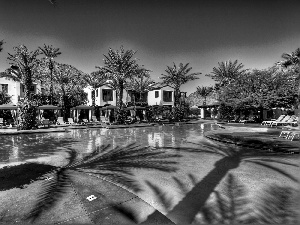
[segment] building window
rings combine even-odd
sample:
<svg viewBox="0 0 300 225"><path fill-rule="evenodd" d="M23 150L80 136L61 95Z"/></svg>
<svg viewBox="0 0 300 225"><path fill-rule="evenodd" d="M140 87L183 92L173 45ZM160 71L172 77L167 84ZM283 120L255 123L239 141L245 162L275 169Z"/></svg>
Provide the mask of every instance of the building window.
<svg viewBox="0 0 300 225"><path fill-rule="evenodd" d="M109 89L103 89L102 91L103 97L103 101L107 102L108 101L113 101L113 90Z"/></svg>
<svg viewBox="0 0 300 225"><path fill-rule="evenodd" d="M96 97L98 97L98 89L96 89Z"/></svg>
<svg viewBox="0 0 300 225"><path fill-rule="evenodd" d="M172 91L163 91L163 101L166 102L172 102Z"/></svg>
<svg viewBox="0 0 300 225"><path fill-rule="evenodd" d="M7 94L8 92L8 84L1 84L0 87L0 91L2 91L2 92Z"/></svg>
<svg viewBox="0 0 300 225"><path fill-rule="evenodd" d="M155 91L155 98L158 98L159 96L159 91Z"/></svg>

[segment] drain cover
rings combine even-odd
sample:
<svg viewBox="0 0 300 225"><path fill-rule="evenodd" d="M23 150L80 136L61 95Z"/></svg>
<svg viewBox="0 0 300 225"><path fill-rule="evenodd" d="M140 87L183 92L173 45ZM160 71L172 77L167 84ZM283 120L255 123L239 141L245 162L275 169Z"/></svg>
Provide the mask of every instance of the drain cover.
<svg viewBox="0 0 300 225"><path fill-rule="evenodd" d="M93 195L91 195L86 198L88 201L92 201L96 199L97 199L97 197Z"/></svg>

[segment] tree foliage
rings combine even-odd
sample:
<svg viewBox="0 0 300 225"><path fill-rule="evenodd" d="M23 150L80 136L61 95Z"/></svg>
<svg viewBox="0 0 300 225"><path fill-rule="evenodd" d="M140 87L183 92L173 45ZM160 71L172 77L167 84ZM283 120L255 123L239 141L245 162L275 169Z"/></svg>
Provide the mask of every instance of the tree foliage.
<svg viewBox="0 0 300 225"><path fill-rule="evenodd" d="M54 63L53 59L62 53L59 50L59 48L55 48L51 45L47 45L45 43L43 47L39 47L39 49L44 56L45 56L42 60L46 67L49 68L50 82L50 93L51 97L50 102L52 105L53 97L53 75Z"/></svg>
<svg viewBox="0 0 300 225"><path fill-rule="evenodd" d="M175 93L174 94L174 103L175 105L179 104L180 92L180 88L181 86L189 81L195 80L200 78L196 77L201 74L200 72L190 73L193 67L189 67L189 63L184 64L180 63L178 67L177 67L175 63L173 63L173 67L167 66L167 69L165 70L166 74L162 74L162 77L159 78L162 79L162 86L164 85L168 85L174 88Z"/></svg>
<svg viewBox="0 0 300 225"><path fill-rule="evenodd" d="M203 87L198 86L196 91L196 95L199 96L203 97L205 102L206 102L206 99L209 94L213 91L213 88L211 87L205 87L201 86Z"/></svg>
<svg viewBox="0 0 300 225"><path fill-rule="evenodd" d="M3 48L4 40L1 40L0 43L0 52L2 52Z"/></svg>
<svg viewBox="0 0 300 225"><path fill-rule="evenodd" d="M92 92L92 105L95 106L95 90L100 87L105 85L107 82L107 77L105 73L101 70L98 71L94 72L93 72L89 74L84 74L83 79L90 88L91 88Z"/></svg>
<svg viewBox="0 0 300 225"><path fill-rule="evenodd" d="M120 115L123 105L124 105L122 100L124 88L125 88L127 83L132 77L136 75L138 70L141 67L137 63L137 59L133 58L133 57L136 52L132 50L126 50L121 46L120 50L114 50L110 48L107 55L104 55L105 59L104 60L104 67L95 67L102 71L107 75L108 81L106 85L116 91L116 106L118 107L117 112L116 118L119 123L125 123Z"/></svg>
<svg viewBox="0 0 300 225"><path fill-rule="evenodd" d="M68 117L70 112L70 108L82 104L86 102L86 93L84 92L82 87L85 85L83 78L85 74L81 71L77 69L73 66L66 64L56 64L54 71L53 77L54 85L54 90L60 97L60 104L63 109L65 119Z"/></svg>
<svg viewBox="0 0 300 225"><path fill-rule="evenodd" d="M235 60L233 63L231 60L223 62L218 62L218 67L214 67L212 73L205 75L210 77L214 80L219 84L220 87L225 86L236 80L240 75L244 74L247 70L243 69L244 65L242 63L238 63L238 60Z"/></svg>
<svg viewBox="0 0 300 225"><path fill-rule="evenodd" d="M126 88L128 90L132 90L133 93L138 93L138 99L136 99L140 102L142 102L142 100L143 94L148 92L149 91L154 90L156 82L151 79L150 76L150 71L143 68L139 68L136 73L136 75L130 78L130 82L127 83Z"/></svg>
<svg viewBox="0 0 300 225"><path fill-rule="evenodd" d="M276 107L287 107L292 108L294 107L297 95L297 88L293 80L291 73L279 71L276 68L272 67L264 70L258 70L256 69L246 73L239 75L238 78L225 86L222 87L218 90L219 94L220 101L224 103L228 104L232 106L234 111L247 111L250 109L270 109ZM276 73L276 76L273 75Z"/></svg>
<svg viewBox="0 0 300 225"><path fill-rule="evenodd" d="M36 119L36 109L37 105L35 101L31 99L30 89L33 84L33 81L37 80L38 74L38 70L40 63L39 59L36 57L41 54L39 50L29 51L25 45L20 45L14 48L14 54L9 54L8 60L10 61L11 67L10 72L8 76L13 79L21 82L24 86L24 101L18 104L19 108L18 110L20 115L21 119L19 126L20 129L25 130L29 130L37 126Z"/></svg>

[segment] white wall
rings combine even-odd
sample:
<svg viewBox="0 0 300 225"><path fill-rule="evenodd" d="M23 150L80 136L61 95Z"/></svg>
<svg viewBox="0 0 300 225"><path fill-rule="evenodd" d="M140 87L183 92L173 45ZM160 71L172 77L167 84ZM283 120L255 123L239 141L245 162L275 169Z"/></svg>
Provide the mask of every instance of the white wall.
<svg viewBox="0 0 300 225"><path fill-rule="evenodd" d="M0 84L8 84L8 95L12 96L11 99L11 100L13 104L17 104L18 100L18 97L24 97L24 93L21 89L21 85L20 82L16 82L10 79L2 78L0 78ZM34 83L34 93L40 93L41 91L41 85L37 83Z"/></svg>
<svg viewBox="0 0 300 225"><path fill-rule="evenodd" d="M168 86L164 87L160 88L162 89L150 91L148 93L148 105L160 105L161 102L164 105L170 105L174 106L174 89ZM172 91L172 101L170 102L164 102L163 99L163 91ZM155 98L155 91L159 91L159 94L158 98Z"/></svg>
<svg viewBox="0 0 300 225"><path fill-rule="evenodd" d="M103 87L98 88L98 98L95 90L95 105L101 106L105 106L103 105L108 104L116 106L116 92L117 91L113 90L113 101L109 101L107 102L103 101L103 95L102 90L105 89L110 89L112 88L105 86L101 86ZM84 88L84 90L88 95L88 105L92 106L92 99L91 92L92 90L88 87L86 88ZM123 101L125 104L126 100L127 94L126 90L123 90Z"/></svg>

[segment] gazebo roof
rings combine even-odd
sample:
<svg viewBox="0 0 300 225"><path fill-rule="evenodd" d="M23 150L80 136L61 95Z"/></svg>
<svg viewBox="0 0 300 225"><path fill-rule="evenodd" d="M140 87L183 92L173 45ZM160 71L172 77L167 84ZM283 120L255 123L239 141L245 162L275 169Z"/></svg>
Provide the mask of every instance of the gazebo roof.
<svg viewBox="0 0 300 225"><path fill-rule="evenodd" d="M38 106L38 109L61 109L62 107L51 105L41 105L43 106Z"/></svg>
<svg viewBox="0 0 300 225"><path fill-rule="evenodd" d="M94 107L93 106L83 105L78 105L78 106L71 108L74 109L94 109Z"/></svg>
<svg viewBox="0 0 300 225"><path fill-rule="evenodd" d="M8 104L2 104L4 105L0 105L0 110L4 110L17 109L17 106L16 105Z"/></svg>

